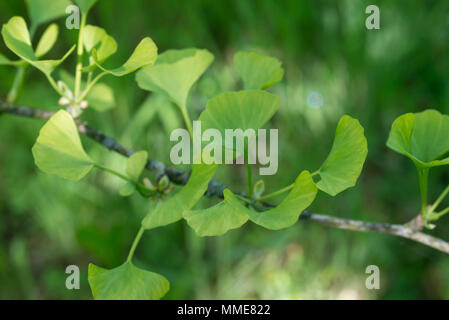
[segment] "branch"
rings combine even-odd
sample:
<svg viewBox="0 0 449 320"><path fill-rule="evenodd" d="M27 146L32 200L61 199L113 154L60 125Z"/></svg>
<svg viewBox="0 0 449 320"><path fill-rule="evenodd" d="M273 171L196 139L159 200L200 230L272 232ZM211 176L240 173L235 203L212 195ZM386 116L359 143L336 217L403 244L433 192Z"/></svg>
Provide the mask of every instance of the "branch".
<svg viewBox="0 0 449 320"><path fill-rule="evenodd" d="M438 238L426 234L422 232L424 226L420 215L408 223L401 225L397 224L375 223L334 217L326 215L316 214L305 211L300 215L300 220L305 221L309 221L330 227L354 231L381 233L400 237L412 240L449 254L449 243ZM89 126L87 122L76 120L79 132L108 149L127 157L131 156L135 151L124 146L119 143L114 139L106 135L100 131ZM154 173L158 179L165 174L174 184L185 185L189 178L190 172L168 166L159 161L153 160L149 157L145 168ZM9 114L23 117L47 120L53 116L53 112L27 107L10 104L0 100L0 115L5 114ZM223 191L227 186L214 178L209 184L206 196L223 198ZM275 207L270 203L261 203L266 207Z"/></svg>

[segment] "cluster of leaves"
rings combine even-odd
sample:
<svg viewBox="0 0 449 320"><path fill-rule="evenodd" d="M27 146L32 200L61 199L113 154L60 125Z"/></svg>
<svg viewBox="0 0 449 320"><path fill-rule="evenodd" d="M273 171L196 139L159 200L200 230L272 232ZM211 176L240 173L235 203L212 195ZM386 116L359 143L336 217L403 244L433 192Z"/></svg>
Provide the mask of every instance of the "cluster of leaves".
<svg viewBox="0 0 449 320"><path fill-rule="evenodd" d="M42 171L78 182L95 168L114 174L124 180L120 195L129 196L136 192L155 203L145 217L125 263L118 267L109 270L90 264L88 279L95 299L159 299L169 291L169 282L161 275L137 268L132 263L133 254L144 231L167 225L184 219L199 236L220 236L233 229L237 229L249 221L270 230L288 228L296 223L301 213L313 203L318 191L334 196L355 185L367 156L367 144L363 128L357 120L345 114L340 120L336 129L333 145L326 159L316 171L301 171L291 185L264 196L264 181L252 184L252 165L248 165L248 195L243 197L226 188L223 201L207 209L195 209L195 205L204 194L219 165L211 151L204 150L199 164L193 165L191 176L185 187L171 195L168 178L164 175L155 186L143 175L148 156L146 151L137 152L128 159L124 174L104 166L89 156L83 148L78 131L76 118L82 114L86 102L101 112L114 106L113 95L107 86L98 82L105 75L121 76L137 71L136 80L139 87L169 100L177 106L191 135L193 135L187 100L191 89L215 59L209 51L202 49L167 50L158 56L157 48L151 38L144 38L124 64L116 68L106 68L104 62L117 51L117 42L102 28L86 24L87 14L97 0L74 0L82 14L78 45L73 47L60 60L40 60L53 47L59 30L54 23L49 26L34 50L26 21L21 17L14 17L2 27L2 36L8 48L21 59L14 62L0 55L0 64L15 66L20 69L30 65L41 71L68 106L55 114L42 128L32 151L36 164ZM265 90L282 80L284 73L280 60L253 52L240 52L235 55L234 64L242 79L244 90L223 93L211 99L199 117L204 129L213 128L224 134L225 129L252 129L256 132L268 123L280 106L279 98ZM411 158L418 168L423 199L425 221L435 220L448 211L433 212L441 200L449 191L449 187L431 208L427 209L426 196L428 171L430 167L449 164L449 158L440 159L449 149L446 137L449 133L449 117L432 110L423 113L403 115L394 122L388 143L390 148ZM70 1L50 0L28 1L33 31L38 26L63 15ZM76 48L78 60L74 76L62 69L58 83L53 79L52 73ZM287 192L287 196L274 208L266 209L261 202ZM223 145L223 149L232 148L233 154L238 155L236 147Z"/></svg>
<svg viewBox="0 0 449 320"><path fill-rule="evenodd" d="M427 110L420 113L408 113L398 117L394 122L387 143L388 147L397 152L406 156L412 160L416 167L418 173L422 204L421 212L426 227L432 229L436 225L428 223L437 220L442 216L449 212L449 207L437 212L437 208L444 198L449 192L449 186L444 190L438 198L432 205L428 205L427 199L427 195L429 171L432 167L449 165L449 157L446 156L449 151L449 116L443 115L436 110Z"/></svg>
<svg viewBox="0 0 449 320"><path fill-rule="evenodd" d="M117 43L104 29L86 24L86 17L95 0L75 0L82 14L77 51L78 61L74 78L66 71L60 71L61 80L57 83L52 76L53 71L75 50L75 45L60 60L39 60L42 56L50 50L57 38L57 27L54 23L47 28L35 51L25 20L21 17L14 17L2 27L2 35L7 47L22 60L11 61L2 56L0 62L18 67L30 65L42 71L60 96L68 102L67 109L58 111L42 128L32 151L36 164L42 171L75 181L82 179L95 167L117 176L126 181L120 191L121 196L129 196L137 190L142 196L154 199L156 204L144 219L125 263L115 269L107 270L91 264L89 268L89 282L95 299L159 299L169 290L169 283L163 276L135 267L131 262L134 251L144 231L185 219L199 236L219 236L250 221L268 229L277 230L289 227L296 223L302 211L311 205L319 190L334 196L350 187L354 186L361 172L367 153L367 144L362 127L358 121L348 116L343 116L338 124L333 146L327 158L319 169L311 173L305 170L298 175L293 184L273 194L291 191L276 208L268 210L257 204L273 195L263 195L263 181L253 185L249 181L250 197L243 198L226 188L223 201L207 209L195 210L194 206L204 194L218 167L212 154L205 152L201 155L202 161L194 166L188 184L173 195L166 196L168 183L166 176L154 187L148 179L141 179L148 158L147 151L137 152L128 159L126 173L119 173L92 159L83 148L78 132L76 118L82 114L81 104L85 99L102 112L114 104L104 98L111 96L98 80L108 74L119 77L137 70L136 81L140 88L166 97L178 107L191 134L192 130L187 104L190 90L215 59L211 53L203 49L168 50L158 56L156 44L149 38L143 39L128 60L120 67L112 69L105 68L104 63L117 49ZM223 93L211 99L198 119L204 128L214 128L223 133L227 129L252 129L256 132L270 120L280 106L280 101L276 96L264 90L282 80L284 71L279 60L253 52L240 52L235 55L235 66L243 81L244 91ZM34 26L62 15L63 6L56 0L30 1L30 10ZM87 82L82 79L87 72ZM86 53L89 59L82 59ZM45 5L52 10L44 10Z"/></svg>

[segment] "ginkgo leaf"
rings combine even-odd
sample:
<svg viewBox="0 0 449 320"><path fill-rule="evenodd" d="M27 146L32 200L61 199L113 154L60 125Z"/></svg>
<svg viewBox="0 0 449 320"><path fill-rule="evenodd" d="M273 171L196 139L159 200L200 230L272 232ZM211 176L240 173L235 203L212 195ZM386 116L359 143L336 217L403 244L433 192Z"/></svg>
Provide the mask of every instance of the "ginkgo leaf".
<svg viewBox="0 0 449 320"><path fill-rule="evenodd" d="M97 111L102 112L106 111L116 106L116 102L114 92L111 87L103 83L96 83L91 89L85 99L88 101L90 107ZM59 73L60 79L70 88L74 89L75 80L73 75L62 69ZM81 85L82 91L88 85L84 80Z"/></svg>
<svg viewBox="0 0 449 320"><path fill-rule="evenodd" d="M265 125L278 109L280 104L279 98L267 92L258 90L252 90L248 91L230 92L218 95L209 101L205 109L201 114L199 118L203 130L214 128L221 133L222 137L226 137L226 130L240 130L235 132L236 137L247 136L250 142L257 134L257 130ZM236 150L241 154L244 150L238 150L239 146L234 143L233 139L225 139L224 148ZM249 129L254 129L253 134L244 132ZM222 144L222 141L216 141L212 142Z"/></svg>
<svg viewBox="0 0 449 320"><path fill-rule="evenodd" d="M118 267L110 270L99 267L93 264L89 264L88 275L88 280L94 299L99 300L159 300L169 291L170 285L167 279L161 275L138 268L130 262L127 262Z"/></svg>
<svg viewBox="0 0 449 320"><path fill-rule="evenodd" d="M121 186L119 192L120 196L127 197L131 195L136 191L136 187L135 184L131 183L132 182L127 182Z"/></svg>
<svg viewBox="0 0 449 320"><path fill-rule="evenodd" d="M77 5L78 5L80 9L83 14L87 14L92 7L98 0L74 0Z"/></svg>
<svg viewBox="0 0 449 320"><path fill-rule="evenodd" d="M139 181L140 176L142 173L146 165L148 157L148 152L144 151L140 151L133 154L128 158L126 172L128 176L131 180L135 182Z"/></svg>
<svg viewBox="0 0 449 320"><path fill-rule="evenodd" d="M44 32L36 48L36 57L39 58L43 56L51 50L51 49L54 45L56 41L58 36L59 28L56 24L51 24Z"/></svg>
<svg viewBox="0 0 449 320"><path fill-rule="evenodd" d="M0 54L0 65L18 66L22 65L22 64L26 62L19 60L12 61L6 57L4 55Z"/></svg>
<svg viewBox="0 0 449 320"><path fill-rule="evenodd" d="M114 92L111 87L103 83L96 83L89 92L86 98L90 106L97 111L102 112L112 109L116 106L116 102Z"/></svg>
<svg viewBox="0 0 449 320"><path fill-rule="evenodd" d="M32 149L33 156L36 164L41 170L47 173L57 175L63 178L75 181L79 181L93 168L94 164L93 160L86 154L81 143L76 125L72 117L64 110L60 110L48 120L41 130L38 138Z"/></svg>
<svg viewBox="0 0 449 320"><path fill-rule="evenodd" d="M229 202L238 201L235 197L231 196L232 192L227 189L224 192L224 200L216 205L207 209L199 210L188 210L184 211L183 217L199 236L219 236L224 234L229 230L238 228L245 224L249 218L249 216L240 210L235 209L236 206L229 205Z"/></svg>
<svg viewBox="0 0 449 320"><path fill-rule="evenodd" d="M139 71L136 76L136 80L140 88L151 91L163 94L169 98L181 108L185 108L187 104L187 99L190 91L194 84L207 69L215 58L209 51L191 48L182 50L170 50L166 51L159 56L155 65L150 68L145 68Z"/></svg>
<svg viewBox="0 0 449 320"><path fill-rule="evenodd" d="M151 38L147 37L140 42L128 60L120 67L113 69L107 69L101 65L100 58L97 49L94 48L92 51L92 56L97 66L104 71L115 76L120 77L133 72L141 68L151 66L154 64L157 58L157 47Z"/></svg>
<svg viewBox="0 0 449 320"><path fill-rule="evenodd" d="M29 15L34 26L37 26L48 22L63 16L66 14L66 8L72 4L69 0L26 0L28 8Z"/></svg>
<svg viewBox="0 0 449 320"><path fill-rule="evenodd" d="M16 16L10 19L7 24L3 25L2 30L2 35L6 45L12 51L18 56L43 72L44 74L48 75L72 53L75 47L74 46L68 51L64 57L58 60L38 60L32 46L28 29L25 20L21 17Z"/></svg>
<svg viewBox="0 0 449 320"><path fill-rule="evenodd" d="M149 212L147 216L143 220L142 224L145 229L151 229L173 223L182 219L184 210L190 210L206 192L209 182L212 178L218 165L214 164L208 165L204 163L193 165L193 170L187 184L173 196L164 202L159 204Z"/></svg>
<svg viewBox="0 0 449 320"><path fill-rule="evenodd" d="M264 89L273 85L282 80L284 73L282 66L281 68L282 63L278 60L274 58L262 55L256 52L238 52L234 58L234 62L239 73L243 80L245 89L247 90L256 89Z"/></svg>
<svg viewBox="0 0 449 320"><path fill-rule="evenodd" d="M449 152L449 115L443 115L436 110L427 110L420 113L408 113L401 116L394 121L387 143L387 146L399 153L405 155L414 161L416 165L423 168L427 168L449 164L449 157L442 158Z"/></svg>
<svg viewBox="0 0 449 320"><path fill-rule="evenodd" d="M96 48L97 59L99 63L103 63L106 60L117 51L117 44L114 38L107 34L105 30L99 27L90 25L86 25L83 31L83 40L84 46L87 52L92 52L93 49ZM95 61L90 62L95 66Z"/></svg>
<svg viewBox="0 0 449 320"><path fill-rule="evenodd" d="M327 158L318 171L321 179L316 183L319 189L333 196L355 185L358 178L361 172L368 152L367 143L364 133L364 129L357 120L345 115L340 120L337 127L333 145L331 150Z"/></svg>
<svg viewBox="0 0 449 320"><path fill-rule="evenodd" d="M297 222L300 215L305 209L311 205L315 198L317 193L317 188L313 181L309 171L303 171L297 178L292 189L286 198L275 208L262 212L257 212L246 207L240 202L236 196L231 193L228 193L228 203L236 210L249 216L251 221L268 229L277 230L289 227Z"/></svg>

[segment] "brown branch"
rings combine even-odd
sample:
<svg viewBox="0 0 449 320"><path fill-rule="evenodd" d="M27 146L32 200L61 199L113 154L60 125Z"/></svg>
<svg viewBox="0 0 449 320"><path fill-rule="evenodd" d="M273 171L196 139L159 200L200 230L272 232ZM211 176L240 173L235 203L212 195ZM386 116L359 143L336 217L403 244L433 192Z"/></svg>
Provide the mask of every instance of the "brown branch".
<svg viewBox="0 0 449 320"><path fill-rule="evenodd" d="M382 223L375 223L334 217L326 215L311 213L305 210L300 217L300 221L309 221L330 227L354 231L367 232L382 233L409 239L449 254L449 243L438 238L423 233L423 223L420 215L408 223L402 225ZM125 147L112 138L106 135L100 131L89 126L86 122L82 122L78 120L77 123L79 132L110 150L118 153L126 157L132 155L135 151ZM190 173L183 170L167 166L161 162L149 158L147 162L146 168L155 174L158 178L166 174L171 182L180 185L185 185L189 178ZM17 106L4 102L0 100L0 114L8 114L37 119L48 120L55 113L47 111L23 106ZM218 180L213 179L209 184L206 195L210 197L223 197L223 190L227 187ZM275 207L268 203L261 203L267 207Z"/></svg>

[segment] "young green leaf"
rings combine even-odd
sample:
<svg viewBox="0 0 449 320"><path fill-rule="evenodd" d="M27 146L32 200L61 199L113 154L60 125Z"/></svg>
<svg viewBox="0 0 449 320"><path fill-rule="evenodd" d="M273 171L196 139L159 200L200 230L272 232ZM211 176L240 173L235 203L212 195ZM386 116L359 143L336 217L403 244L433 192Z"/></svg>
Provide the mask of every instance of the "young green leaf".
<svg viewBox="0 0 449 320"><path fill-rule="evenodd" d="M21 17L16 16L10 19L7 24L3 25L2 30L2 35L6 45L12 51L18 56L46 74L47 76L71 54L75 47L74 46L68 51L64 57L58 60L38 60L38 59L32 47L30 37L25 20Z"/></svg>
<svg viewBox="0 0 449 320"><path fill-rule="evenodd" d="M29 16L31 17L32 25L36 27L40 25L48 22L63 16L66 14L66 8L73 3L68 0L26 0L28 8Z"/></svg>
<svg viewBox="0 0 449 320"><path fill-rule="evenodd" d="M115 107L116 103L114 93L111 87L103 83L96 83L92 88L86 98L90 106L97 111L102 112L109 110Z"/></svg>
<svg viewBox="0 0 449 320"><path fill-rule="evenodd" d="M83 31L83 41L86 52L90 53L95 47L97 50L97 59L99 63L102 63L108 59L112 55L117 51L117 44L114 38L107 34L105 30L99 27L90 25L86 25ZM92 58L91 64L95 66L95 60L94 62Z"/></svg>
<svg viewBox="0 0 449 320"><path fill-rule="evenodd" d="M130 156L127 161L127 165L126 172L129 178L131 178L133 182L138 182L147 162L148 156L148 152L144 151L139 151Z"/></svg>
<svg viewBox="0 0 449 320"><path fill-rule="evenodd" d="M333 145L331 150L327 158L318 171L321 179L317 183L317 187L321 190L333 196L355 185L358 178L361 172L368 152L366 139L364 135L364 129L357 120L345 115L340 120L337 127Z"/></svg>
<svg viewBox="0 0 449 320"><path fill-rule="evenodd" d="M254 198L256 198L256 199L262 196L265 190L265 184L263 180L259 180L254 184L253 191Z"/></svg>
<svg viewBox="0 0 449 320"><path fill-rule="evenodd" d="M119 192L120 196L125 197L127 197L131 195L136 191L136 185L130 182L127 182L121 186Z"/></svg>
<svg viewBox="0 0 449 320"><path fill-rule="evenodd" d="M110 270L102 268L89 263L88 276L88 281L91 288L94 299L101 300L156 300L160 299L169 291L170 285L167 279L159 274L137 268L131 262L127 262L118 267Z"/></svg>
<svg viewBox="0 0 449 320"><path fill-rule="evenodd" d="M395 151L408 157L418 166L422 168L427 168L449 164L449 157L440 159L449 152L449 116L443 115L436 110L427 110L420 113L408 113L401 116L394 121L387 143L387 146Z"/></svg>
<svg viewBox="0 0 449 320"><path fill-rule="evenodd" d="M181 108L185 108L187 104L187 98L192 87L195 83L211 64L214 58L212 54L207 50L193 49L185 49L183 50L170 50L166 51L159 56L155 65L151 68L145 68L139 71L136 76L136 80L140 88L146 90L160 93L165 95Z"/></svg>
<svg viewBox="0 0 449 320"><path fill-rule="evenodd" d="M235 197L231 196L233 194L227 188L224 192L224 199L225 200L210 208L202 210L188 210L184 211L183 217L199 236L220 236L224 234L229 230L238 228L247 222L249 216L240 210L236 209L237 206L230 205L229 202L238 201Z"/></svg>
<svg viewBox="0 0 449 320"><path fill-rule="evenodd" d="M98 0L74 0L77 5L78 5L80 9L83 14L87 14L92 7Z"/></svg>
<svg viewBox="0 0 449 320"><path fill-rule="evenodd" d="M262 212L257 212L247 208L240 202L236 196L229 192L228 195L228 203L235 209L249 216L251 221L268 229L277 230L289 227L296 223L300 215L305 209L311 205L315 198L317 193L317 188L313 181L309 171L303 171L297 178L292 189L286 198L275 208Z"/></svg>
<svg viewBox="0 0 449 320"><path fill-rule="evenodd" d="M148 153L145 151L140 151L135 153L128 158L127 163L126 173L131 181L127 182L123 184L119 191L120 195L126 197L132 195L136 190L136 185L138 182L147 162L148 157Z"/></svg>
<svg viewBox="0 0 449 320"><path fill-rule="evenodd" d="M93 168L94 164L93 160L86 154L81 143L76 125L72 117L65 110L60 110L48 120L41 130L38 138L32 149L33 156L36 164L41 170L47 173L57 175L63 178L75 181L81 180Z"/></svg>
<svg viewBox="0 0 449 320"><path fill-rule="evenodd" d="M36 57L39 58L43 56L49 52L54 45L56 41L58 36L59 28L56 24L51 24L45 31L42 36L38 43L36 50Z"/></svg>
<svg viewBox="0 0 449 320"><path fill-rule="evenodd" d="M241 129L241 132L237 132L237 136L245 135L246 129L252 129L256 131L260 128L265 125L268 120L272 117L279 107L280 103L279 99L275 96L267 92L258 90L253 90L249 91L231 92L221 94L209 101L205 109L201 114L199 118L202 126L202 130L213 128L218 129L224 138L226 129ZM241 153L243 150L237 150L237 146L231 141L228 142L233 144L223 146L228 149L234 149ZM254 138L255 134L248 134L249 141Z"/></svg>
<svg viewBox="0 0 449 320"><path fill-rule="evenodd" d="M259 54L255 52L238 52L234 58L234 62L240 75L242 78L244 83L244 87L246 90L257 89L265 89L277 83L282 80L284 73L282 66L281 68L282 63L277 59Z"/></svg>
<svg viewBox="0 0 449 320"><path fill-rule="evenodd" d="M140 68L152 66L155 62L157 58L157 47L151 38L147 37L140 42L128 60L120 67L113 69L107 69L101 65L101 57L99 56L99 52L95 47L92 51L92 56L97 66L104 71L115 76L120 77L133 72ZM109 50L105 52L109 52Z"/></svg>
<svg viewBox="0 0 449 320"><path fill-rule="evenodd" d="M209 182L212 178L216 170L217 166L216 164L209 165L202 163L193 166L193 170L187 184L177 193L166 201L161 203L149 212L142 222L143 227L146 229L151 229L170 224L182 219L184 210L190 210L206 192Z"/></svg>

